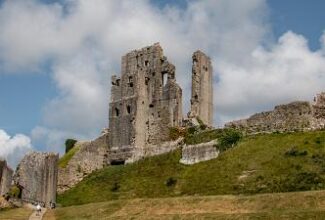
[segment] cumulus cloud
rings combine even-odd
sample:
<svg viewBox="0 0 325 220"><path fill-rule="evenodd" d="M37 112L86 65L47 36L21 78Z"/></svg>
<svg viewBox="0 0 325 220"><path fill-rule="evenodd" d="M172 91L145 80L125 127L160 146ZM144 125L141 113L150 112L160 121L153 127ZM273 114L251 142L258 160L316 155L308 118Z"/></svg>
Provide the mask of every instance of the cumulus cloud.
<svg viewBox="0 0 325 220"><path fill-rule="evenodd" d="M7 134L6 131L0 129L0 157L6 159L9 165L14 169L18 163L27 152L32 150L33 146L32 148L31 140L29 137L22 134L16 134L16 135L12 137Z"/></svg>
<svg viewBox="0 0 325 220"><path fill-rule="evenodd" d="M169 60L176 65L177 80L183 88L185 111L188 111L191 81L191 54L198 49L205 51L212 59L214 65L215 111L215 123L220 126L226 121L243 117L258 111L270 109L273 105L298 99L311 99L314 94L324 88L325 33L321 39L323 48L318 51L311 51L305 38L290 31L284 34L278 41L274 41L268 18L268 8L266 0L224 0L188 1L185 8L168 5L160 9L148 0L107 1L103 0L66 0L59 3L45 4L35 0L25 0L23 1L4 1L0 11L0 68L8 72L14 72L18 70L49 71L58 90L58 96L47 103L43 110L43 120L32 132L33 141L46 144L49 149L57 149L66 137L89 138L95 137L108 123L108 105L111 74L120 72L120 57L130 50L155 43L160 42ZM49 69L41 69L42 63L51 60Z"/></svg>

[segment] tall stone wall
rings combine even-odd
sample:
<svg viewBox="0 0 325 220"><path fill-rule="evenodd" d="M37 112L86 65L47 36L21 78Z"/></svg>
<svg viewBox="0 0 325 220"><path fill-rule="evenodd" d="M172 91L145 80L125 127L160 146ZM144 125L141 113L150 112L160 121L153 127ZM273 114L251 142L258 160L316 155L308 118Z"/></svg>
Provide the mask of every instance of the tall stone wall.
<svg viewBox="0 0 325 220"><path fill-rule="evenodd" d="M264 112L255 114L248 118L240 120L227 123L224 127L240 129L248 133L257 133L274 132L278 131L282 132L287 131L303 131L320 129L325 128L325 93L321 93L315 98L315 102L311 103L304 101L298 101L283 105L279 105L275 107L273 111Z"/></svg>
<svg viewBox="0 0 325 220"><path fill-rule="evenodd" d="M181 125L182 119L182 90L176 82L175 75L175 68L167 59L163 54L163 50L158 43L151 46L129 52L122 58L121 73L121 77L112 76L111 99L109 106L109 122L110 134L109 143L110 147L109 156L109 160L112 164L117 159L123 161L127 160L137 149L142 149L149 145L156 145L168 140L169 136L169 127Z"/></svg>
<svg viewBox="0 0 325 220"><path fill-rule="evenodd" d="M4 160L0 160L0 196L4 195L10 191L10 187L12 182L13 172L13 170L8 166L6 161Z"/></svg>
<svg viewBox="0 0 325 220"><path fill-rule="evenodd" d="M15 176L15 180L16 184L22 188L21 197L24 200L28 201L43 202L47 207L51 201L54 202L56 201L56 196L58 173L58 162L59 156L58 154L50 153L33 152L28 154L22 159L17 168Z"/></svg>
<svg viewBox="0 0 325 220"><path fill-rule="evenodd" d="M59 167L58 186L58 190L57 188L58 193L62 193L67 190L74 186L89 174L96 170L100 169L107 165L108 151L108 142L109 132L107 131L101 134L101 136L96 139L92 141L81 142L77 142L75 147L78 147L79 149L73 156L65 167Z"/></svg>
<svg viewBox="0 0 325 220"><path fill-rule="evenodd" d="M213 124L213 81L212 72L213 72L210 58L200 51L196 51L193 55L192 60L193 58L192 75L192 87L191 104L191 108L189 116L193 118L198 117L202 120L205 125L212 126Z"/></svg>

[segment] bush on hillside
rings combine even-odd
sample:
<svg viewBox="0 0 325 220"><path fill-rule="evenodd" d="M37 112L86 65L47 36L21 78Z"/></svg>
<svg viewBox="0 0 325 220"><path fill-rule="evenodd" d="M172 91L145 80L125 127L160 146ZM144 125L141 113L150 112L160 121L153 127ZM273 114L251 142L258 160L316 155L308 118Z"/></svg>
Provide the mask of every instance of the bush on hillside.
<svg viewBox="0 0 325 220"><path fill-rule="evenodd" d="M65 148L66 146L65 153L66 153L70 151L75 145L75 143L78 141L74 139L67 139L65 142Z"/></svg>
<svg viewBox="0 0 325 220"><path fill-rule="evenodd" d="M165 184L167 187L171 187L175 185L176 185L177 181L178 180L172 177L170 177L166 180Z"/></svg>
<svg viewBox="0 0 325 220"><path fill-rule="evenodd" d="M224 131L218 139L219 140L219 144L218 146L219 150L223 151L227 150L227 149L232 147L238 143L242 138L243 136L241 132L237 130L233 129L225 129Z"/></svg>
<svg viewBox="0 0 325 220"><path fill-rule="evenodd" d="M173 127L169 128L169 138L172 140L176 140L181 137L184 137L185 136L187 131L186 130L186 129L178 127Z"/></svg>

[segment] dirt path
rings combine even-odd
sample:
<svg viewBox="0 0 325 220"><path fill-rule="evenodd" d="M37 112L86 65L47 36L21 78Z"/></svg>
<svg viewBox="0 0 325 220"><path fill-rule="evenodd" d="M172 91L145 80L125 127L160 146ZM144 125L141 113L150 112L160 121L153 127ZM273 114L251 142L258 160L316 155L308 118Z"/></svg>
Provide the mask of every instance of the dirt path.
<svg viewBox="0 0 325 220"><path fill-rule="evenodd" d="M47 210L46 208L42 208L41 211L42 212L38 214L36 210L37 209L33 209L35 210L31 215L29 218L29 220L41 220L43 219L43 215L45 214Z"/></svg>

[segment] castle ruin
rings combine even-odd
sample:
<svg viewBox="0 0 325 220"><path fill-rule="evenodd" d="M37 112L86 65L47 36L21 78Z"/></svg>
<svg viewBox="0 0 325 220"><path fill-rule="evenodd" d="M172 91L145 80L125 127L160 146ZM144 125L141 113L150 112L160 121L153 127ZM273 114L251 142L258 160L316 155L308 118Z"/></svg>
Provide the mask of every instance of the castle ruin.
<svg viewBox="0 0 325 220"><path fill-rule="evenodd" d="M255 114L248 118L236 121L230 122L225 125L226 128L233 128L242 130L246 133L250 134L255 133L281 132L292 131L301 131L316 130L325 128L325 92L316 95L313 103L305 101L298 101L292 102L288 104L280 105L276 106L273 111L262 112Z"/></svg>
<svg viewBox="0 0 325 220"><path fill-rule="evenodd" d="M191 109L189 113L189 118L199 118L205 124L211 127L213 124L213 72L210 58L200 51L195 51L192 57L193 62L192 69L192 84L191 105Z"/></svg>
<svg viewBox="0 0 325 220"><path fill-rule="evenodd" d="M58 173L58 164L59 154L49 153L32 152L28 154L22 159L17 168L14 179L17 186L21 189L20 196L23 201L32 202L41 202L48 206L50 202L55 202L56 200L57 179Z"/></svg>
<svg viewBox="0 0 325 220"><path fill-rule="evenodd" d="M147 146L152 145L157 145L169 140L169 127L182 125L182 90L176 82L175 73L175 66L167 60L159 43L154 44L154 45L137 50L131 51L122 57L121 73L121 77L112 76L111 97L109 108L109 126L110 130L109 143L110 148L109 157L110 164L119 163L123 163L130 158L141 151L145 151Z"/></svg>
<svg viewBox="0 0 325 220"><path fill-rule="evenodd" d="M0 160L0 196L7 194L10 190L11 185L12 181L13 171L8 165L6 161L7 160Z"/></svg>

